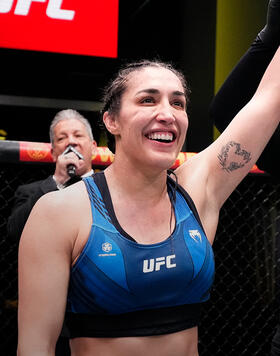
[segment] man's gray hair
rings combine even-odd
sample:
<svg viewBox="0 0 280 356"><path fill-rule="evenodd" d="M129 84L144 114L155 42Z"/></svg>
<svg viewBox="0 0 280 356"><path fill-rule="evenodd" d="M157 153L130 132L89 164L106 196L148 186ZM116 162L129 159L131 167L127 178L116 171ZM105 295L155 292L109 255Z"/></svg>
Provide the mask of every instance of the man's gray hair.
<svg viewBox="0 0 280 356"><path fill-rule="evenodd" d="M88 134L91 139L94 140L91 126L88 120L82 115L77 111L72 109L66 109L58 112L53 119L51 123L49 131L50 141L53 146L54 140L54 129L57 124L61 121L70 120L74 119L81 122L85 127Z"/></svg>

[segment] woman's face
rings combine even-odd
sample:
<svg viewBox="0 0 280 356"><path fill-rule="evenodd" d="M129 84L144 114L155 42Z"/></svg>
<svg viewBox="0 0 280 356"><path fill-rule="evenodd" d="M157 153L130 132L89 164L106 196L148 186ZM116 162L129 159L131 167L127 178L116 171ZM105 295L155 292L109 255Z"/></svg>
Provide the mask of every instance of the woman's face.
<svg viewBox="0 0 280 356"><path fill-rule="evenodd" d="M131 73L128 80L127 88L122 97L120 110L115 119L117 132L116 133L116 149L122 151L138 163L139 159L144 162L166 169L172 165L181 149L184 142L186 133L188 126L188 118L186 112L186 100L183 87L179 79L174 73L167 69L158 67L147 67L141 70Z"/></svg>

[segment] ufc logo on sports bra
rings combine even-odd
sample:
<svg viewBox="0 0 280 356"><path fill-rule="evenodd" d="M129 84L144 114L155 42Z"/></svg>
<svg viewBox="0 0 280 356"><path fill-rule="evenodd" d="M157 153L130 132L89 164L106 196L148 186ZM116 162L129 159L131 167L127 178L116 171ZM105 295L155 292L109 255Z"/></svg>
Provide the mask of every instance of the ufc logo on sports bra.
<svg viewBox="0 0 280 356"><path fill-rule="evenodd" d="M175 259L176 255L174 254L175 255L171 255L164 257L159 257L155 259L144 260L143 263L143 272L146 273L152 272L155 271L160 271L161 268L164 267L168 269L177 267L173 260Z"/></svg>
<svg viewBox="0 0 280 356"><path fill-rule="evenodd" d="M73 20L75 13L73 10L61 9L63 0L49 0L46 11L46 15L51 18L55 19L68 20ZM17 15L28 16L32 2L39 2L43 3L48 0L18 0L15 7L14 14ZM0 13L8 13L11 11L14 1L15 0L0 0Z"/></svg>

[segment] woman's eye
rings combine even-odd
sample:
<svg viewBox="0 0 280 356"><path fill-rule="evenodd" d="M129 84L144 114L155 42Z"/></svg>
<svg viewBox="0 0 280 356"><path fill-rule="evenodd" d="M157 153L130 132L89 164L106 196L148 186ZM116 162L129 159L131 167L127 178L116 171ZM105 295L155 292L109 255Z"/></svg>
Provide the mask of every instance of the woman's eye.
<svg viewBox="0 0 280 356"><path fill-rule="evenodd" d="M150 97L145 97L147 98L143 98L141 101L141 103L154 103L155 99L154 101L154 98Z"/></svg>
<svg viewBox="0 0 280 356"><path fill-rule="evenodd" d="M174 100L173 105L183 108L184 108L184 103L180 101L175 101Z"/></svg>

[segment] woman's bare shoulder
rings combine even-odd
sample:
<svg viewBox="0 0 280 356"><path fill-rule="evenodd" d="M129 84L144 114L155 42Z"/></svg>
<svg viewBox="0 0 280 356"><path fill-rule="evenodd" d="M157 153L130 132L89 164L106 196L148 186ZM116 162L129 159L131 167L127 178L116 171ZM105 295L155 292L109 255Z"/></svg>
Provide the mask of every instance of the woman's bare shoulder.
<svg viewBox="0 0 280 356"><path fill-rule="evenodd" d="M49 192L38 199L31 212L30 217L32 220L37 219L42 219L56 223L60 221L64 221L67 217L69 223L76 221L75 217L82 213L80 207L84 206L84 202L88 200L85 186L82 181L62 190Z"/></svg>
<svg viewBox="0 0 280 356"><path fill-rule="evenodd" d="M71 203L72 199L78 199L83 197L86 190L85 186L83 182L79 182L62 190L58 190L50 192L47 193L40 197L36 204L37 205L43 208L44 207L48 208L50 207L54 207L52 208L58 207L58 208L65 205L72 205L68 203Z"/></svg>

